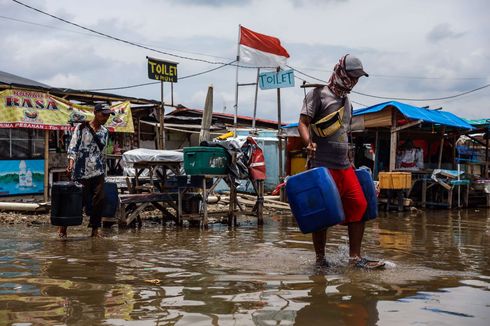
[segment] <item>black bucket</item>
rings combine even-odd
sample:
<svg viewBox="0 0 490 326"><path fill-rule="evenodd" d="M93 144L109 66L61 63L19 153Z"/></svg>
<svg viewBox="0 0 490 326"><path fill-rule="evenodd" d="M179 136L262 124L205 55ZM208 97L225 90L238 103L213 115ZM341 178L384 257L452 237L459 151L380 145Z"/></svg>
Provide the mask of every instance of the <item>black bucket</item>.
<svg viewBox="0 0 490 326"><path fill-rule="evenodd" d="M53 183L51 193L52 193L51 204L51 224L57 226L74 226L82 224L83 189L82 185L71 181L62 181Z"/></svg>

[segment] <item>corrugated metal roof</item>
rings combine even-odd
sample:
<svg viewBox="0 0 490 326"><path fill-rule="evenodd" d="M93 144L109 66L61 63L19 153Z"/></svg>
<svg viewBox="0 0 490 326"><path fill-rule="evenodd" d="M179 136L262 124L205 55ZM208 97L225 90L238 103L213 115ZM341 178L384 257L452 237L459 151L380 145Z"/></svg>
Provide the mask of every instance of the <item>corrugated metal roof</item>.
<svg viewBox="0 0 490 326"><path fill-rule="evenodd" d="M432 110L415 106L395 101L390 101L354 111L353 116L358 116L378 112L388 107L394 107L407 118L413 120L421 120L427 123L438 124L463 129L475 129L471 125L461 118L450 112L439 110Z"/></svg>
<svg viewBox="0 0 490 326"><path fill-rule="evenodd" d="M47 88L51 88L51 86L29 79L12 74L2 71L0 71L0 83L6 84L9 85L16 85L29 86Z"/></svg>
<svg viewBox="0 0 490 326"><path fill-rule="evenodd" d="M203 110L199 109L181 108L177 108L176 110L172 111L165 116L172 115L178 115L184 113L189 113L193 114L202 115L203 114ZM215 112L213 112L213 117L219 117L233 121L234 118L234 114ZM263 119L256 118L256 122L261 123L273 125L277 126L278 122L273 120ZM249 116L237 115L237 119L239 119L247 121L251 121L254 119L253 118Z"/></svg>
<svg viewBox="0 0 490 326"><path fill-rule="evenodd" d="M128 100L132 103L137 104L148 104L159 105L160 101L148 99L137 98L120 95L90 91L54 87L26 78L9 73L0 71L0 90L8 88L33 89L43 91L49 91L52 95L64 97L70 100L76 100L84 102L91 102L103 100L106 101L123 101Z"/></svg>

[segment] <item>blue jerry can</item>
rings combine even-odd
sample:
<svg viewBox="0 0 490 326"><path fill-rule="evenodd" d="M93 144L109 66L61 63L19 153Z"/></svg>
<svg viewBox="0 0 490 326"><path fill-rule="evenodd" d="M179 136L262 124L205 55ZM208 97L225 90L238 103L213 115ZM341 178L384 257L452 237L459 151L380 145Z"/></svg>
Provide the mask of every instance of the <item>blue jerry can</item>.
<svg viewBox="0 0 490 326"><path fill-rule="evenodd" d="M104 182L104 204L102 210L101 217L114 217L118 207L119 203L118 191L116 183L108 182ZM87 215L90 215L92 211L92 198L89 196L87 205L86 210Z"/></svg>
<svg viewBox="0 0 490 326"><path fill-rule="evenodd" d="M82 217L83 193L83 188L80 184L70 181L63 181L61 182L54 182L51 191L51 224L57 226L72 226L81 225L83 220Z"/></svg>
<svg viewBox="0 0 490 326"><path fill-rule="evenodd" d="M319 167L295 175L288 178L286 185L286 190L290 206L293 214L296 219L300 229L304 233L309 233L321 230L339 223L343 222L345 218L341 200L335 182L326 168Z"/></svg>
<svg viewBox="0 0 490 326"><path fill-rule="evenodd" d="M356 169L355 171L360 184L367 202L367 208L362 220L365 221L369 220L374 219L378 216L378 209L376 192L373 180L370 172L366 169Z"/></svg>

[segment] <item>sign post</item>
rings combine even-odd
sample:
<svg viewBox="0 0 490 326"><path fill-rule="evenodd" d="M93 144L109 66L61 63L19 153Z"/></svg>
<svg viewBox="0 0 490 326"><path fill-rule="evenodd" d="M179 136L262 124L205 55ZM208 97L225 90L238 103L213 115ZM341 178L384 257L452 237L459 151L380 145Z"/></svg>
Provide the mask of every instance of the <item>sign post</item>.
<svg viewBox="0 0 490 326"><path fill-rule="evenodd" d="M277 89L278 132L277 137L278 137L279 163L279 174L280 182L283 182L284 178L283 161L283 137L281 129L282 125L281 116L281 95L280 88L294 87L294 70L282 70L281 71L279 67L275 72L266 72L258 74L258 82L259 86L262 90L273 89ZM285 193L281 192L281 199L282 201ZM254 118L255 120L255 113Z"/></svg>
<svg viewBox="0 0 490 326"><path fill-rule="evenodd" d="M158 149L165 149L165 140L164 117L164 91L163 82L176 83L178 79L177 74L177 63L175 62L165 61L158 59L147 57L148 61L148 79L160 80L161 84L161 106L159 112L159 124L160 126L158 142Z"/></svg>

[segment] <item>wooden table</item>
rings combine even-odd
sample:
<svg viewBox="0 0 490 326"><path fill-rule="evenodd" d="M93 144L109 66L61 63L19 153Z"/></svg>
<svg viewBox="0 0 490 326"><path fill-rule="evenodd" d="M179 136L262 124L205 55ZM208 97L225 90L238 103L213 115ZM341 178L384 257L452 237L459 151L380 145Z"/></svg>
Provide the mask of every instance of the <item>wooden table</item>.
<svg viewBox="0 0 490 326"><path fill-rule="evenodd" d="M158 181L159 191L163 191L164 185L167 179L167 172L168 170L172 171L175 175L180 175L180 167L182 162L178 161L140 161L132 164L135 170L135 176L134 178L136 187L135 192L140 192L140 178L143 171L148 170L149 172L150 184L149 188L150 192L154 192L154 178L156 177ZM158 171L159 167L163 170L162 172Z"/></svg>
<svg viewBox="0 0 490 326"><path fill-rule="evenodd" d="M126 182L130 194L120 195L120 202L119 221L120 225L129 225L136 220L141 227L141 219L139 215L145 208L151 205L160 210L163 216L172 219L177 220L167 209L168 205L177 211L177 201L178 199L177 192L169 192L165 190L165 183L167 180L167 171L170 170L176 175L180 174L180 166L182 162L178 161L141 161L132 163L135 170L134 185L127 176ZM141 176L144 170L149 170L149 187L142 187L143 179ZM158 168L162 169L161 174Z"/></svg>
<svg viewBox="0 0 490 326"><path fill-rule="evenodd" d="M228 225L232 226L236 226L237 210L237 206L243 213L244 211L237 199L237 189L233 179L228 175L200 175L196 177L202 178L201 185L198 187L178 187L178 208L177 219L179 224L181 224L183 219L189 219L198 218L200 221L200 225L205 228L208 227L208 217L210 214L215 215L226 215L228 220ZM210 195L221 181L226 182L230 188L230 197L228 209L225 211L208 212L208 199ZM194 189L199 188L202 198L201 212L197 213L183 213L182 203L184 195L189 189ZM263 225L264 182L263 180L257 182L257 191L258 191L256 203L254 210L248 215L253 214L257 216L259 225Z"/></svg>

